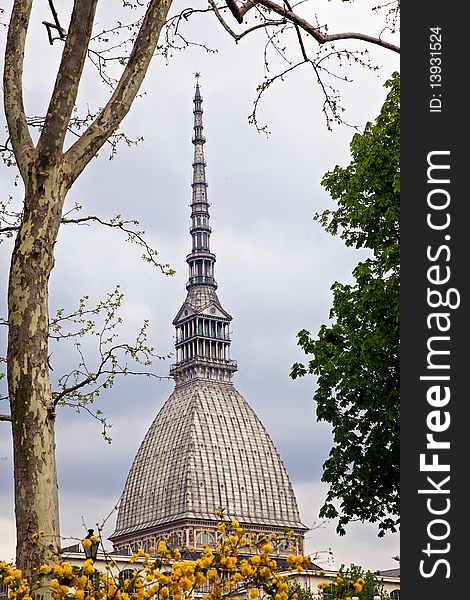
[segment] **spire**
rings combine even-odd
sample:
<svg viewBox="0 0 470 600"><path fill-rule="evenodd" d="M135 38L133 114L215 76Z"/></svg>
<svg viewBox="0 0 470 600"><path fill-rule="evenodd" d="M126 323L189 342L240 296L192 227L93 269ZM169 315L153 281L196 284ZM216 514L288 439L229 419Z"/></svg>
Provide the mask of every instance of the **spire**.
<svg viewBox="0 0 470 600"><path fill-rule="evenodd" d="M191 225L190 229L192 248L186 258L189 268L186 299L173 322L176 328L176 363L170 367L170 375L175 377L177 385L195 379L207 379L231 383L232 374L237 370L236 362L230 359L230 341L229 324L232 318L222 307L216 293L217 284L214 278L214 266L216 258L210 249L210 219L204 156L204 147L202 98L198 81L200 74L196 72L196 87L193 101L194 133L192 140L194 148L191 213Z"/></svg>
<svg viewBox="0 0 470 600"><path fill-rule="evenodd" d="M210 237L211 229L209 225L209 204L207 198L207 185L205 171L206 164L204 158L204 150L205 138L203 134L202 107L202 97L200 91L198 79L200 75L196 72L196 87L194 99L194 134L192 140L194 148L191 214L192 225L190 229L192 240L192 250L186 259L189 266L189 276L187 286L188 291L193 285L208 285L216 289L217 285L214 279L214 264L217 258L210 251Z"/></svg>

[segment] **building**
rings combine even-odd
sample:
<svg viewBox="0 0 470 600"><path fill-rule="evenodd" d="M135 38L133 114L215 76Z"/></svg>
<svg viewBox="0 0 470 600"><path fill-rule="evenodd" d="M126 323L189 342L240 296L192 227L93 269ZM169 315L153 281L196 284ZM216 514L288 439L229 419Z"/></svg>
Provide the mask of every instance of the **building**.
<svg viewBox="0 0 470 600"><path fill-rule="evenodd" d="M236 362L230 358L231 342L229 328L232 317L222 306L217 294L217 285L214 275L215 256L210 247L211 228L205 169L202 98L197 80L194 101L194 151L190 232L193 248L186 258L189 269L186 298L173 322L176 329L176 362L169 371L175 380L175 389L158 414L141 444L129 473L119 507L115 531L110 537L116 552L126 553L141 548L155 547L161 539L170 539L175 546L200 548L204 545L215 548L219 538L217 509L221 509L227 517L235 518L250 532L278 533L293 531L297 541L285 541L279 551L281 555L296 552L303 553L303 539L306 528L301 522L294 492L285 467L273 443L258 417L234 386L232 376L237 370Z"/></svg>
<svg viewBox="0 0 470 600"><path fill-rule="evenodd" d="M295 496L283 463L262 424L231 381L238 367L230 357L229 325L232 317L223 309L216 293L217 285L214 278L215 255L210 250L210 220L203 148L202 99L197 84L194 100L194 152L191 215L192 250L187 257L189 268L186 298L173 322L176 328L176 363L170 368L175 381L175 389L155 419L141 445L130 471L121 500L115 531L111 537L115 550L109 554L99 553L94 565L99 572L109 572L120 582L142 566L142 560L130 563L130 552L157 546L159 540L167 538L177 547L194 546L195 551L182 556L193 559L202 545L206 544L214 549L219 535L217 508L224 508L226 515L235 518L250 532L283 533L285 529L293 530L300 540L295 552L303 553L302 541L306 528L301 522ZM318 586L335 580L338 571L311 564L303 571L288 570L285 555L294 551L286 545L276 559L280 573L288 578L289 582L309 591L314 600L329 600ZM374 572L379 587L389 594L391 600L399 600L399 569ZM81 544L64 549L62 559L80 567L85 556ZM203 598L207 590L202 585L193 592L194 599ZM235 595L242 600L248 600L248 590L241 588Z"/></svg>

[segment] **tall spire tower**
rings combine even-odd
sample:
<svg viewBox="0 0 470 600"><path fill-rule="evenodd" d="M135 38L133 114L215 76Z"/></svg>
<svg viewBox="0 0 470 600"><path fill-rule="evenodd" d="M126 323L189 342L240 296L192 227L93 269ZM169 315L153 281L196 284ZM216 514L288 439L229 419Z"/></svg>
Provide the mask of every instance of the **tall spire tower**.
<svg viewBox="0 0 470 600"><path fill-rule="evenodd" d="M194 101L194 134L192 140L194 147L191 216L191 251L186 258L189 268L189 274L186 288L188 292L184 303L173 322L176 328L176 363L171 368L170 373L179 384L197 378L202 378L229 382L233 373L237 370L236 362L230 359L230 342L229 324L232 318L221 306L216 293L217 284L214 278L214 266L216 259L210 248L210 217L205 170L204 147L202 98L198 81L198 73Z"/></svg>
<svg viewBox="0 0 470 600"><path fill-rule="evenodd" d="M170 535L174 545L201 548L206 545L214 549L219 542L217 509L223 508L226 515L237 519L242 526L251 532L282 533L287 529L292 530L299 536L294 549L287 545L280 549L279 553L303 552L303 538L306 528L301 522L295 497L287 472L273 443L258 417L234 386L232 376L237 369L236 362L230 359L229 325L232 318L222 307L217 296L214 275L215 256L210 249L210 219L205 170L201 91L197 80L194 98L194 151L190 233L193 247L186 258L189 268L186 298L173 322L176 329L176 363L169 368L176 384L173 392L163 406L146 434L134 460L125 485L117 517L116 530L110 538L116 551L147 549Z"/></svg>

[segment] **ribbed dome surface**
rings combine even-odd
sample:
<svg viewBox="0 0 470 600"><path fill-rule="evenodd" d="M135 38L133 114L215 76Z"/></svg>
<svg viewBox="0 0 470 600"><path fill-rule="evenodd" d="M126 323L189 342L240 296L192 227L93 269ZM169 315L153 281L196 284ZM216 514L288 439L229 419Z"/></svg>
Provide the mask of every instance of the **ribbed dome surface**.
<svg viewBox="0 0 470 600"><path fill-rule="evenodd" d="M188 292L186 299L186 304L192 307L196 310L202 310L211 304L215 304L220 306L220 302L217 295L215 290L211 287L202 285L203 286L195 286L191 288Z"/></svg>
<svg viewBox="0 0 470 600"><path fill-rule="evenodd" d="M216 520L216 510L221 506L228 516L237 518L242 525L305 528L300 521L295 496L284 465L269 436L255 413L231 383L196 380L178 385L160 411L143 440L128 476L118 514L114 537L146 530L183 519Z"/></svg>

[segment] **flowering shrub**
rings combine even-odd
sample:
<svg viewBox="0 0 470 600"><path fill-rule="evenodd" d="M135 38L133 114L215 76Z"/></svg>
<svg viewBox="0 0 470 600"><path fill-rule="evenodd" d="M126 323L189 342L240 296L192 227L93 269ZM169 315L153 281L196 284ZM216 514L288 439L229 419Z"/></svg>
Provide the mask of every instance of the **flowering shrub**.
<svg viewBox="0 0 470 600"><path fill-rule="evenodd" d="M383 584L378 580L369 572L365 573L361 567L352 564L347 570L343 564L332 581L328 581L320 582L317 587L321 591L323 600L352 600L352 597L357 597L361 600L373 600L374 594L377 593L381 600L385 600L389 598L388 594L383 589Z"/></svg>
<svg viewBox="0 0 470 600"><path fill-rule="evenodd" d="M203 600L218 600L225 596L246 592L250 600L263 596L278 600L297 600L296 592L289 589L285 577L280 574L277 562L271 555L282 539L275 535L249 534L233 519L229 524L222 522L218 526L223 536L215 552L205 545L199 553L194 555L194 548L184 550L193 553L194 559L182 559L182 550L170 548L166 542L162 541L147 553L140 549L128 559L132 569L127 568L121 574L116 571L116 564L111 557L106 557L105 572L96 571L91 559L85 560L80 567L60 559L54 564L41 566L34 581L29 582L22 577L21 571L4 562L0 562L0 583L7 587L10 600L31 600L36 595L48 590L56 600L82 600L86 597L91 600L160 600L189 598L194 591L202 592ZM308 562L308 558L291 554L286 558L291 570L301 571ZM89 547L99 539L88 537L81 541L84 547ZM36 542L40 537L34 534Z"/></svg>

